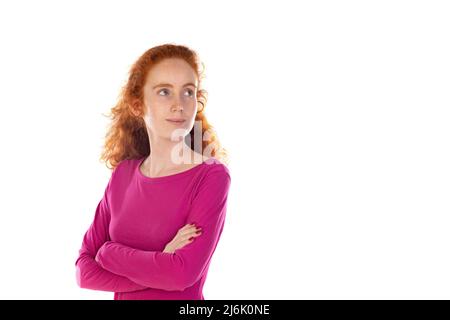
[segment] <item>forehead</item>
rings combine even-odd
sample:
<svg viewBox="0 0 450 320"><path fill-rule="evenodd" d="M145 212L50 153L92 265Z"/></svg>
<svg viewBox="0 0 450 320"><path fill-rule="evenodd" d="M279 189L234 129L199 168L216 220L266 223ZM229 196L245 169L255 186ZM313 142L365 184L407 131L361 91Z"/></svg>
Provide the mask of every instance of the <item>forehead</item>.
<svg viewBox="0 0 450 320"><path fill-rule="evenodd" d="M150 85L155 85L159 83L167 83L181 86L186 83L191 82L197 85L197 78L196 74L194 70L187 62L182 59L174 58L165 59L155 65L149 70L146 81Z"/></svg>

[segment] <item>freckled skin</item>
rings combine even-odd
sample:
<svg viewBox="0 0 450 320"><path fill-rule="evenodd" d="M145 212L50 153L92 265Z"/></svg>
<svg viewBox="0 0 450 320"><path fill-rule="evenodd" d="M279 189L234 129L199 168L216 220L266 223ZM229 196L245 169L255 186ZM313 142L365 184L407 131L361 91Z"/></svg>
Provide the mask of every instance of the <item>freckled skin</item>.
<svg viewBox="0 0 450 320"><path fill-rule="evenodd" d="M148 72L143 90L144 94L143 103L137 101L134 105L133 114L142 117L146 125L149 138L151 153L142 164L140 169L146 176L155 177L173 174L187 170L200 164L193 159L200 159L204 161L210 158L196 152L183 143L183 154L190 155L186 158L191 160L180 163L173 160L171 152L176 148L180 149L179 140L175 141L171 139L174 132L176 137L186 137L194 126L196 114L198 110L197 94L198 86L198 78L194 69L183 59L171 58L162 61L152 67ZM167 121L168 118L187 119L183 124L174 124ZM169 84L164 86L154 87L160 84Z"/></svg>

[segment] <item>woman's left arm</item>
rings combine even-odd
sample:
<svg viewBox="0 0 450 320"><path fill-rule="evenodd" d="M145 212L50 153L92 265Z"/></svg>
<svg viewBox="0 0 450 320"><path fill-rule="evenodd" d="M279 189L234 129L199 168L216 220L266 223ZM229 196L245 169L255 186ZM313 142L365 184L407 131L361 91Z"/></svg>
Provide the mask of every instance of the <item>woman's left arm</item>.
<svg viewBox="0 0 450 320"><path fill-rule="evenodd" d="M231 181L228 169L222 165L211 169L200 186L192 202L192 206L186 223L193 223L198 227L202 227L202 234L192 242L172 253L168 253L156 251L144 251L111 241L106 242L99 250L95 259L103 268L118 275L124 276L141 285L154 288L172 291L181 291L197 282L203 274L217 245L223 229L226 212L228 193Z"/></svg>

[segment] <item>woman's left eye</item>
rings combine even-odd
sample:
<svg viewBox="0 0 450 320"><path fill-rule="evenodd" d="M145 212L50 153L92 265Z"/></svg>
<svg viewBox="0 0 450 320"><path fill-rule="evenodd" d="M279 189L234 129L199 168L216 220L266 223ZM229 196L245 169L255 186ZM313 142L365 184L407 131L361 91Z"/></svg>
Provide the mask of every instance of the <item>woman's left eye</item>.
<svg viewBox="0 0 450 320"><path fill-rule="evenodd" d="M193 92L194 91L190 90L185 91L189 93L189 96L193 96Z"/></svg>

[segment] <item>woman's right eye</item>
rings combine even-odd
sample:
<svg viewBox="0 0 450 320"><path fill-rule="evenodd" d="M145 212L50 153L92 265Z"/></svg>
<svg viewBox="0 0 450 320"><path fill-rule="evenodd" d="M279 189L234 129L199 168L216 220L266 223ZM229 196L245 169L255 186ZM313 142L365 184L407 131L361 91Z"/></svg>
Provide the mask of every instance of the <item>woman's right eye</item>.
<svg viewBox="0 0 450 320"><path fill-rule="evenodd" d="M161 92L166 92L168 90L165 89L163 89L159 91L159 95Z"/></svg>

